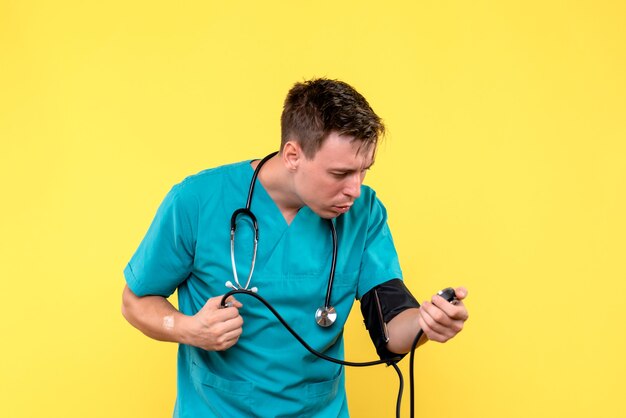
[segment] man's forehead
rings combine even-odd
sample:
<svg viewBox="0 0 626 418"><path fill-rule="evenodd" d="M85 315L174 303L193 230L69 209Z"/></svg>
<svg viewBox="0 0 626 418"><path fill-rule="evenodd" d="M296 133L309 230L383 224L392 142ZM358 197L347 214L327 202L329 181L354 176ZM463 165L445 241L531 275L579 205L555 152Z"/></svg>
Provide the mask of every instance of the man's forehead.
<svg viewBox="0 0 626 418"><path fill-rule="evenodd" d="M376 142L372 141L362 140L350 135L341 134L333 130L324 140L314 156L314 158L320 156L322 161L328 164L335 165L340 164L348 166L353 169L360 168L366 168L372 165L374 161L376 148Z"/></svg>
<svg viewBox="0 0 626 418"><path fill-rule="evenodd" d="M367 168L373 165L375 161L376 151L376 145L371 142L360 141L360 145L357 150L357 156L362 156L364 164L362 165Z"/></svg>
<svg viewBox="0 0 626 418"><path fill-rule="evenodd" d="M352 137L350 141L353 146L354 154L355 159L362 162L362 167L366 168L373 165L375 158L376 150L376 146L375 142L356 139Z"/></svg>
<svg viewBox="0 0 626 418"><path fill-rule="evenodd" d="M363 147L356 146L352 149L341 153L341 155L337 154L329 161L330 165L337 168L352 169L364 169L368 168L374 164L375 155L375 151L374 147Z"/></svg>

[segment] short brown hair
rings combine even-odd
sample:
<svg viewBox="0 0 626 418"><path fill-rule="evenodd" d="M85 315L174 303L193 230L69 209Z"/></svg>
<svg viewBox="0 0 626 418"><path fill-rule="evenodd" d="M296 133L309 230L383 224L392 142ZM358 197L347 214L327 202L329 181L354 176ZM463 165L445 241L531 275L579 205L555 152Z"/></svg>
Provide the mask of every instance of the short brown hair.
<svg viewBox="0 0 626 418"><path fill-rule="evenodd" d="M281 150L288 140L295 140L300 144L307 158L312 158L322 145L327 136L333 131L341 135L353 136L354 140L363 141L364 149L375 147L380 137L384 136L385 127L380 117L376 115L364 97L348 84L342 81L319 78L295 84L289 92L285 100L281 120Z"/></svg>

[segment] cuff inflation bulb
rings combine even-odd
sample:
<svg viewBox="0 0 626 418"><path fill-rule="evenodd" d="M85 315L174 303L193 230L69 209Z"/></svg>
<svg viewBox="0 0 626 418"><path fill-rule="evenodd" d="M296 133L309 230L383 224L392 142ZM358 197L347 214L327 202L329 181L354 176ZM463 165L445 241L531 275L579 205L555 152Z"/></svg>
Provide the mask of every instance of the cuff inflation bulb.
<svg viewBox="0 0 626 418"><path fill-rule="evenodd" d="M449 302L453 304L457 304L458 302L454 289L450 287L444 289L439 291L437 294Z"/></svg>

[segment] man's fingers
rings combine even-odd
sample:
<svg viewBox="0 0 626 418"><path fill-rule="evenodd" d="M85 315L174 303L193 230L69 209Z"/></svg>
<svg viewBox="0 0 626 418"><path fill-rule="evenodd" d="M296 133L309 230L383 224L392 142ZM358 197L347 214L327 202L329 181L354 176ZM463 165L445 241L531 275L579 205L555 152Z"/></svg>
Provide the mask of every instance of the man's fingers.
<svg viewBox="0 0 626 418"><path fill-rule="evenodd" d="M421 314L418 318L418 322L420 326L424 333L428 338L430 340L438 342L444 342L448 340L448 338L441 334L433 330Z"/></svg>
<svg viewBox="0 0 626 418"><path fill-rule="evenodd" d="M233 307L240 308L244 305L242 303L237 300L232 296L229 296L226 300L227 307Z"/></svg>
<svg viewBox="0 0 626 418"><path fill-rule="evenodd" d="M221 304L223 296L218 296L208 299L207 301L200 311L201 315L206 312L211 312L211 315L216 315L215 318L219 320L223 320L238 315L238 308L241 308L243 305L233 297L229 297L226 301L226 305L224 308Z"/></svg>
<svg viewBox="0 0 626 418"><path fill-rule="evenodd" d="M208 299L203 308L212 309L217 309L222 308L221 302L223 298L223 294L219 296L216 296ZM234 307L241 308L243 305L232 296L230 296L225 300L227 307Z"/></svg>
<svg viewBox="0 0 626 418"><path fill-rule="evenodd" d="M459 300L457 303L453 304L438 295L434 295L432 298L432 304L443 311L447 316L453 320L467 320L468 316L467 310L464 304Z"/></svg>
<svg viewBox="0 0 626 418"><path fill-rule="evenodd" d="M220 330L219 335L215 340L215 350L222 351L227 349L231 347L236 344L243 331L241 326L242 326L243 321L236 318L222 323L223 329Z"/></svg>
<svg viewBox="0 0 626 418"><path fill-rule="evenodd" d="M240 327L228 332L223 335L223 340L226 341L237 341L241 335L243 331L241 327Z"/></svg>
<svg viewBox="0 0 626 418"><path fill-rule="evenodd" d="M440 334L444 334L446 330L446 325L444 321L449 321L447 315L431 303L425 301L420 308L420 312L421 316L424 321L428 326L428 328Z"/></svg>
<svg viewBox="0 0 626 418"><path fill-rule="evenodd" d="M459 287L455 288L455 294L457 299L460 300L464 299L466 298L468 294L468 290L464 287Z"/></svg>
<svg viewBox="0 0 626 418"><path fill-rule="evenodd" d="M237 316L231 319L227 320L223 322L223 333L228 333L233 331L234 330L241 330L241 329L243 325L243 319L241 316L237 315Z"/></svg>

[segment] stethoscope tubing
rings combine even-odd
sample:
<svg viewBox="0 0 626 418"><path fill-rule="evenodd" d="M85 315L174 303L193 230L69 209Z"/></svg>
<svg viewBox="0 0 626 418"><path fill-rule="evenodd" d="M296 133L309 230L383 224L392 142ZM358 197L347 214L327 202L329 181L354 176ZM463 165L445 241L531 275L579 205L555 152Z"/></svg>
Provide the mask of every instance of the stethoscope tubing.
<svg viewBox="0 0 626 418"><path fill-rule="evenodd" d="M242 208L235 210L231 217L230 242L230 246L231 262L234 280L238 287L241 288L248 289L253 275L256 260L258 245L258 223L254 214L247 208ZM235 254L235 241L236 225L237 217L241 214L245 214L252 221L254 233L253 250L253 257L252 255L251 265L246 283L246 285L242 287L239 281L236 265Z"/></svg>
<svg viewBox="0 0 626 418"><path fill-rule="evenodd" d="M397 363L403 358L400 356L386 360L378 360L366 362L354 362L342 360L328 356L312 348L286 321L270 303L257 293L246 289L234 289L223 295L220 304L222 308L226 307L226 300L231 296L237 294L243 294L254 297L264 305L296 340L308 351L314 355L324 360L344 366L357 367L365 367L383 364L391 365L397 373L399 380L399 386L396 405L396 418L400 418L401 414L401 402L404 389L404 381L402 373ZM411 398L411 417L413 417L414 392L413 375L413 359L417 343L423 332L420 329L414 341L411 352L411 382L410 386Z"/></svg>
<svg viewBox="0 0 626 418"><path fill-rule="evenodd" d="M329 309L331 306L331 296L335 273L337 257L338 250L337 235L336 229L333 220L329 219L330 226L332 238L332 257L328 283L324 306L325 309Z"/></svg>
<svg viewBox="0 0 626 418"><path fill-rule="evenodd" d="M400 361L402 357L393 358L389 360L378 360L366 362L353 362L337 359L326 355L312 348L286 321L270 303L257 293L244 289L236 289L228 292L222 297L221 304L222 308L226 306L226 299L232 295L237 294L245 294L254 297L267 307L270 311L289 332L300 342L303 347L316 356L325 360L341 365L355 367L364 367Z"/></svg>
<svg viewBox="0 0 626 418"><path fill-rule="evenodd" d="M249 188L245 209L250 210L251 202L258 175L261 167L270 159L277 155L279 151L276 151L269 154L260 161L257 166L257 169L254 170L253 176L250 183Z"/></svg>

